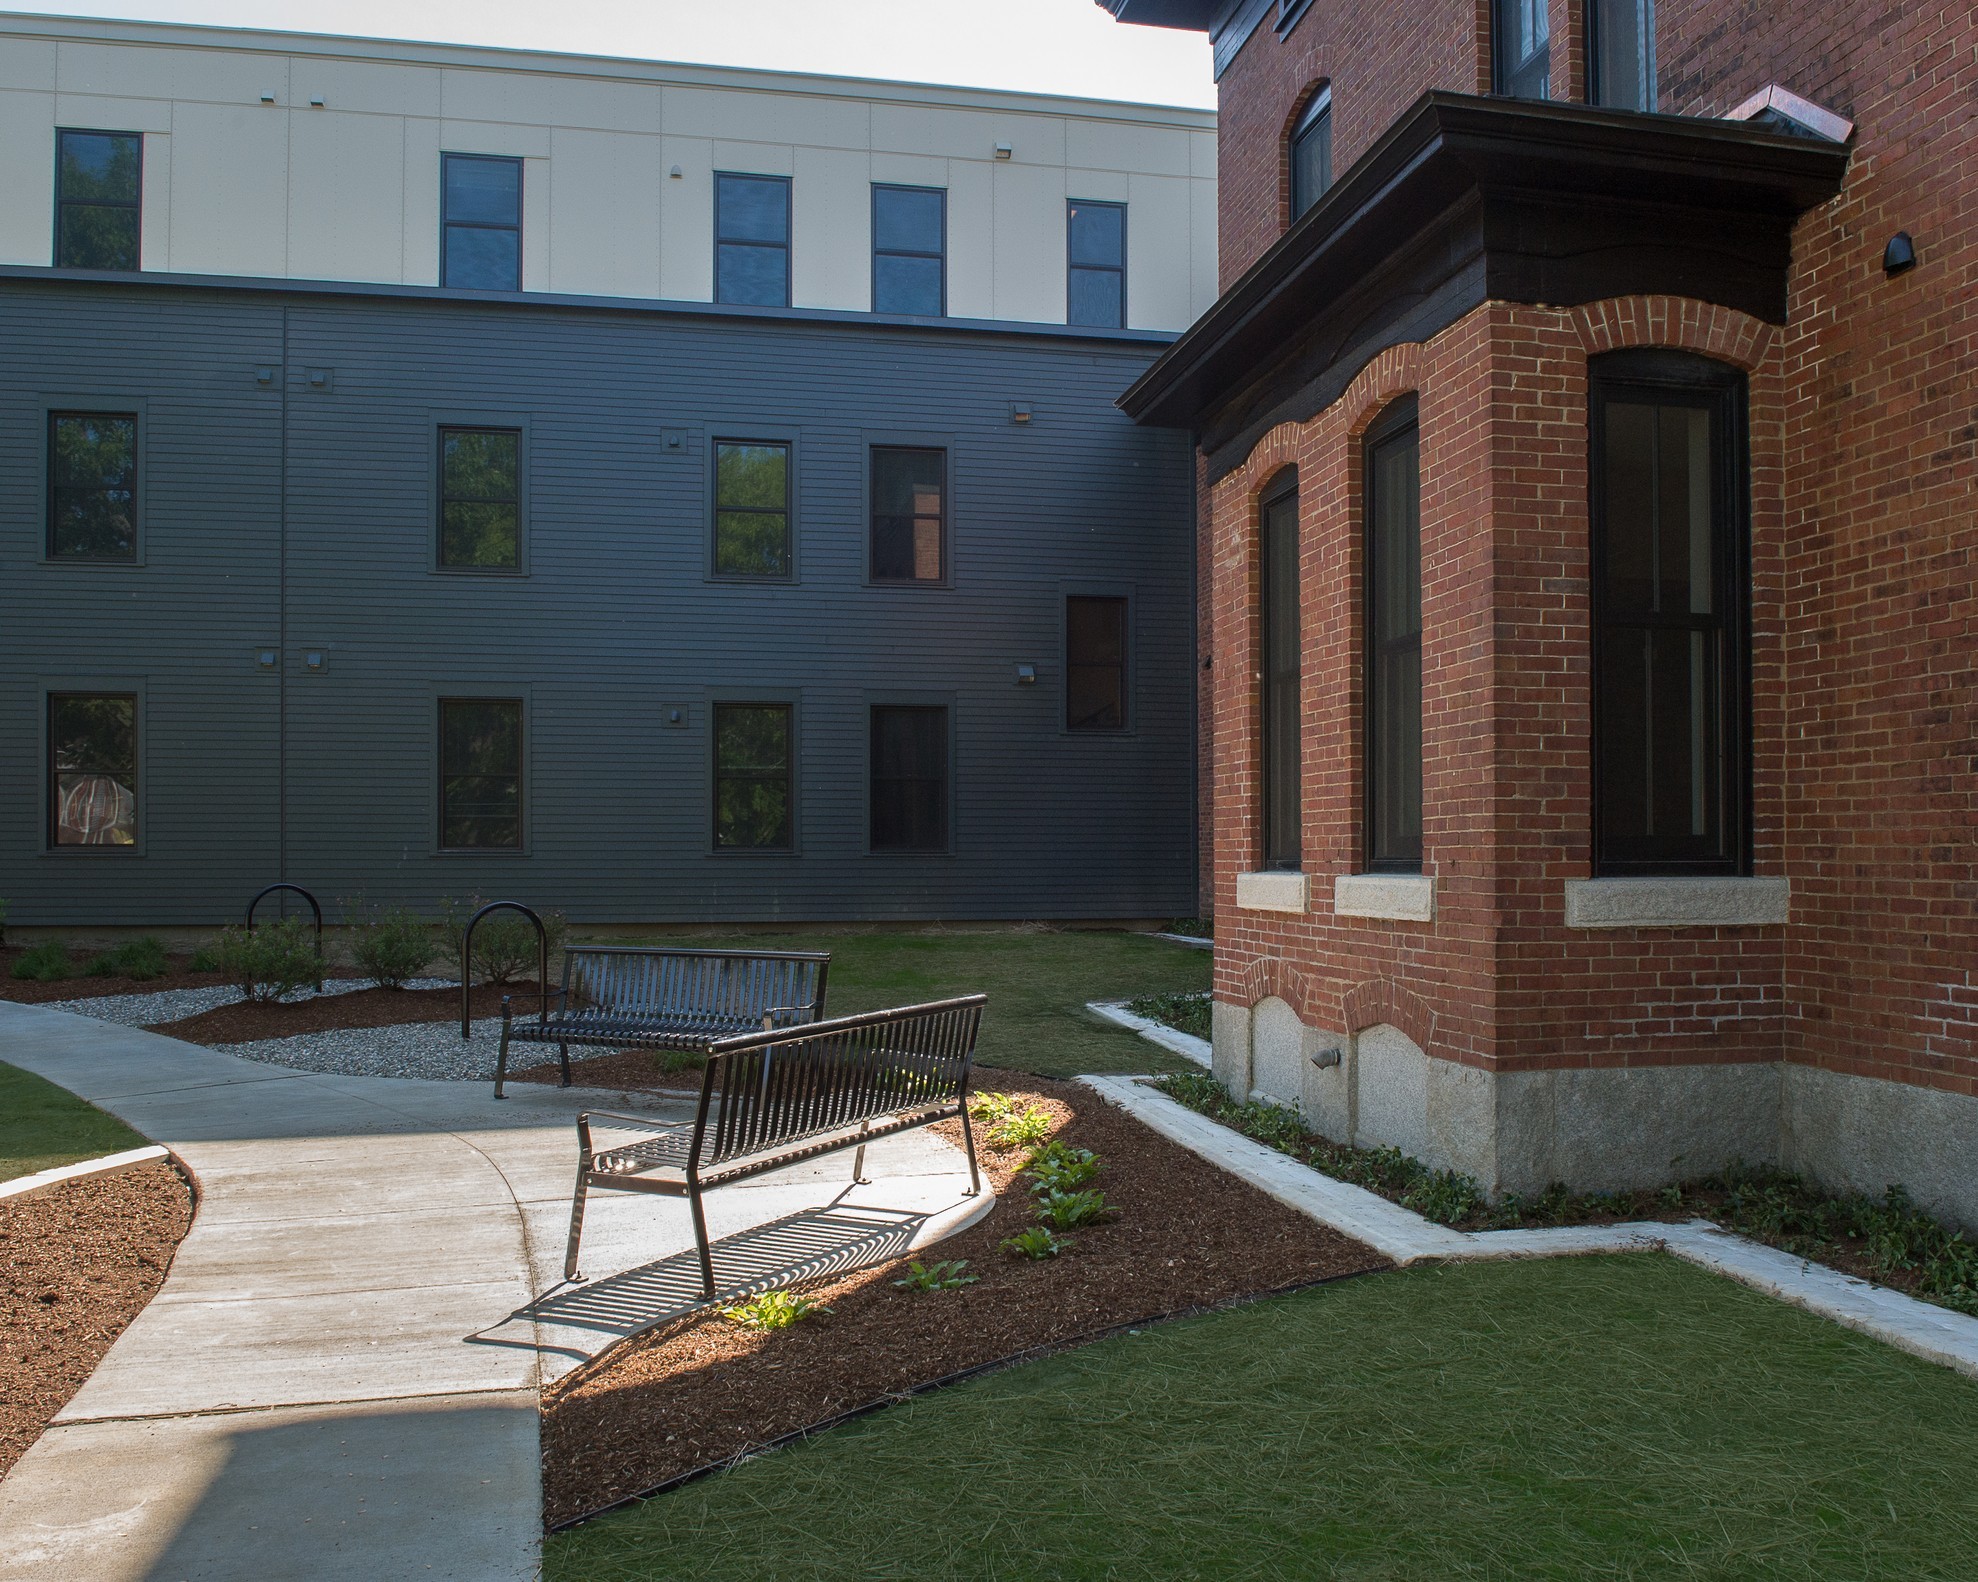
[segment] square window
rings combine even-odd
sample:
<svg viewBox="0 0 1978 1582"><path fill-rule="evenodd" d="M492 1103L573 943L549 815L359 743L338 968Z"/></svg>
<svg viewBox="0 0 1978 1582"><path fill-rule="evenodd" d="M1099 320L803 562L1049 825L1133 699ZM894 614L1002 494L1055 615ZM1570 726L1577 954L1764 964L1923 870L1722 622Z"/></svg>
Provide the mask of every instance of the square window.
<svg viewBox="0 0 1978 1582"><path fill-rule="evenodd" d="M50 412L48 420L48 505L47 554L57 560L132 562L138 557L137 415L133 413Z"/></svg>
<svg viewBox="0 0 1978 1582"><path fill-rule="evenodd" d="M875 184L873 188L873 312L932 317L945 315L945 190Z"/></svg>
<svg viewBox="0 0 1978 1582"><path fill-rule="evenodd" d="M522 845L522 795L523 707L521 699L479 698L440 699L440 847L449 850L520 850Z"/></svg>
<svg viewBox="0 0 1978 1582"><path fill-rule="evenodd" d="M486 429L444 426L439 429L440 469L438 564L448 570L510 571L521 567L521 512L520 507L521 431L514 429Z"/></svg>
<svg viewBox="0 0 1978 1582"><path fill-rule="evenodd" d="M939 584L945 579L945 481L947 452L937 448L874 446L871 453L871 523L870 576L876 582Z"/></svg>
<svg viewBox="0 0 1978 1582"><path fill-rule="evenodd" d="M785 703L719 703L714 706L714 846L719 850L789 850L793 848L792 791L792 706Z"/></svg>
<svg viewBox="0 0 1978 1582"><path fill-rule="evenodd" d="M1074 731L1118 731L1126 728L1127 598L1115 596L1103 597L1075 596L1066 599L1066 727Z"/></svg>
<svg viewBox="0 0 1978 1582"><path fill-rule="evenodd" d="M57 132L56 222L53 265L59 268L135 271L140 267L142 134L62 129Z"/></svg>
<svg viewBox="0 0 1978 1582"><path fill-rule="evenodd" d="M870 845L873 852L941 853L948 850L949 766L949 710L944 706L873 705L870 711Z"/></svg>
<svg viewBox="0 0 1978 1582"><path fill-rule="evenodd" d="M791 183L789 178L751 175L717 174L715 188L715 301L726 304L788 306L790 301L790 229Z"/></svg>
<svg viewBox="0 0 1978 1582"><path fill-rule="evenodd" d="M789 578L792 568L790 524L790 446L784 442L716 440L713 571L716 576L768 580Z"/></svg>
<svg viewBox="0 0 1978 1582"><path fill-rule="evenodd" d="M521 246L523 161L517 158L443 153L442 286L458 288L515 291L521 288Z"/></svg>
<svg viewBox="0 0 1978 1582"><path fill-rule="evenodd" d="M132 847L138 839L136 701L135 694L51 694L48 699L49 844L53 847Z"/></svg>

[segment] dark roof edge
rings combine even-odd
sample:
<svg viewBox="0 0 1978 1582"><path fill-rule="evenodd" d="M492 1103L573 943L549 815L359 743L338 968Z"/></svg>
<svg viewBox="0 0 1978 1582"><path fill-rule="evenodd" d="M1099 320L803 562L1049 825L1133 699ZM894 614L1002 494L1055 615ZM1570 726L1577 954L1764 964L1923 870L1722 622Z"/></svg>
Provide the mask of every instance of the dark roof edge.
<svg viewBox="0 0 1978 1582"><path fill-rule="evenodd" d="M850 310L752 307L689 301L540 292L498 292L403 284L180 273L163 271L101 272L26 265L0 265L0 280L101 286L420 301L445 305L612 312L668 317L798 324L942 334L1009 336L1134 347L1166 347L1178 339L1175 331L1111 330L1023 321L907 317Z"/></svg>

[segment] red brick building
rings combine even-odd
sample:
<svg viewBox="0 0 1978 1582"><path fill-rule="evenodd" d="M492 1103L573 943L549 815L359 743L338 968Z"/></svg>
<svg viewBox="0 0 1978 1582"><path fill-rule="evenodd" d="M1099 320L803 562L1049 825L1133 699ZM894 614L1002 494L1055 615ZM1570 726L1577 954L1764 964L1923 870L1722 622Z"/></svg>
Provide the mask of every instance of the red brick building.
<svg viewBox="0 0 1978 1582"><path fill-rule="evenodd" d="M1210 32L1220 78L1222 299L1121 400L1137 421L1190 428L1201 451L1205 786L1216 934L1215 1067L1228 1086L1298 1104L1329 1136L1399 1147L1500 1189L1639 1186L1750 1159L1872 1191L1899 1181L1935 1210L1978 1225L1978 342L1978 21L1966 7L1695 0L1101 0L1124 20Z"/></svg>

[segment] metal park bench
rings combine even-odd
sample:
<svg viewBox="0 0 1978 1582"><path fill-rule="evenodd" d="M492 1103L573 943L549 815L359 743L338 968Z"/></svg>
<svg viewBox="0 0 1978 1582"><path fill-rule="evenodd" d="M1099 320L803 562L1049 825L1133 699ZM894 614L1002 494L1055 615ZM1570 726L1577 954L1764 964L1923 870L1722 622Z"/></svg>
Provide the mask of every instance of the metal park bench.
<svg viewBox="0 0 1978 1582"><path fill-rule="evenodd" d="M862 1181L866 1144L894 1133L959 1116L970 1169L970 1197L981 1191L966 1102L972 1056L986 995L977 995L728 1038L711 1047L694 1120L668 1123L645 1117L586 1111L577 1121L580 1156L565 1264L565 1279L575 1281L587 1193L593 1188L684 1196L689 1200L705 1297L715 1297L713 1268L701 1199L707 1191L836 1150L856 1146L853 1181ZM634 1140L594 1146L593 1122L637 1135Z"/></svg>
<svg viewBox="0 0 1978 1582"><path fill-rule="evenodd" d="M505 996L494 1095L502 1099L510 1043L557 1045L564 1087L571 1084L570 1045L699 1053L736 1034L815 1022L823 1014L829 953L709 950L631 947L582 947L566 949L561 987L545 995L537 1019L516 1021ZM550 1001L560 1002L552 1015Z"/></svg>

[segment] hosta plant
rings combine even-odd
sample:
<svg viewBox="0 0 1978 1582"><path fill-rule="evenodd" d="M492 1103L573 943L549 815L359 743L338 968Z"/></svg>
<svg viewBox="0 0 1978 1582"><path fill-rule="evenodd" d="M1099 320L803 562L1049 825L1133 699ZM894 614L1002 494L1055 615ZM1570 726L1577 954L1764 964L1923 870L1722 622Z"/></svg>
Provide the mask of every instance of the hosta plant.
<svg viewBox="0 0 1978 1582"><path fill-rule="evenodd" d="M742 1327L762 1332L783 1330L814 1314L832 1312L830 1307L807 1296L786 1290L776 1290L759 1294L722 1310L722 1316Z"/></svg>
<svg viewBox="0 0 1978 1582"><path fill-rule="evenodd" d="M1046 1225L1057 1230L1069 1230L1097 1223L1114 1213L1102 1192L1088 1189L1074 1192L1046 1190L1038 1194L1036 1201L1038 1217Z"/></svg>
<svg viewBox="0 0 1978 1582"><path fill-rule="evenodd" d="M1083 1148L1071 1148L1056 1140L1040 1147L1023 1170L1032 1180L1031 1192L1058 1191L1075 1191L1086 1186L1100 1171L1102 1163L1097 1155Z"/></svg>
<svg viewBox="0 0 1978 1582"><path fill-rule="evenodd" d="M913 1291L940 1291L958 1289L977 1282L978 1276L966 1273L967 1260L942 1260L929 1265L919 1260L912 1260L905 1277L892 1281L896 1288Z"/></svg>
<svg viewBox="0 0 1978 1582"><path fill-rule="evenodd" d="M1011 1255L1036 1260L1055 1258L1071 1246L1074 1238L1067 1235L1060 1235L1043 1225L1029 1227L1000 1243L1002 1250Z"/></svg>

